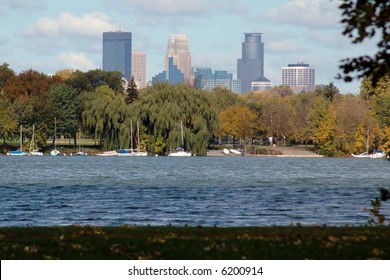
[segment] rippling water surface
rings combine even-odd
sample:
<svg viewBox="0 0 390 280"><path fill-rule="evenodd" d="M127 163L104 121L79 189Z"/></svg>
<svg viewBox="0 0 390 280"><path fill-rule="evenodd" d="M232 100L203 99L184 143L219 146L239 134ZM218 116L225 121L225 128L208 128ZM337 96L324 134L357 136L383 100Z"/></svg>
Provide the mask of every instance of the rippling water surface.
<svg viewBox="0 0 390 280"><path fill-rule="evenodd" d="M390 162L386 160L359 159L245 157L196 157L186 158L148 157L144 158L108 157L14 157L0 156L0 226L19 226L87 224L92 225L121 225L125 224L146 225L201 225L236 226L305 224L350 225L362 225L367 223L369 217L366 208L370 208L370 202L378 193L378 187L388 187L390 176ZM386 204L382 211L390 217L390 209Z"/></svg>

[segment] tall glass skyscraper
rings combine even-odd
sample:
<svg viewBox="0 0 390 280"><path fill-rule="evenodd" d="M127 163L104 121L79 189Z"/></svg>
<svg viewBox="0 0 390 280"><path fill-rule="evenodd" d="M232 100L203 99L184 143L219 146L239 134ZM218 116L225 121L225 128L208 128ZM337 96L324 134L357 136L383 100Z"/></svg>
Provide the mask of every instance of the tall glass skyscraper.
<svg viewBox="0 0 390 280"><path fill-rule="evenodd" d="M237 77L241 82L241 93L249 92L252 90L251 85L252 82L258 80L263 80L264 76L264 44L261 40L262 33L245 33L245 40L242 44L242 58L237 60Z"/></svg>
<svg viewBox="0 0 390 280"><path fill-rule="evenodd" d="M130 32L114 31L116 32L103 32L103 71L119 71L123 74L127 81L130 81L131 77L131 70L132 48L132 33Z"/></svg>
<svg viewBox="0 0 390 280"><path fill-rule="evenodd" d="M167 45L167 49L164 62L164 70L169 72L169 60L172 56L173 60L173 64L177 66L177 67L184 75L184 81L187 82L191 81L191 58L189 50L189 45L188 40L185 34L171 34Z"/></svg>

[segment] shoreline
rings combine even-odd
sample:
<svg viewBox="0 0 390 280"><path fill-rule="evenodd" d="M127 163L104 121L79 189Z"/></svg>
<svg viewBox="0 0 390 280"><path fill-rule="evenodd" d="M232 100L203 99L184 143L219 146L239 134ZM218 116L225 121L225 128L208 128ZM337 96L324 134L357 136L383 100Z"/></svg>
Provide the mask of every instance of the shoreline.
<svg viewBox="0 0 390 280"><path fill-rule="evenodd" d="M308 150L303 148L289 147L279 147L275 146L277 147L265 147L268 149L276 152L276 154L245 154L241 155L233 154L225 155L222 150L208 150L207 152L207 156L214 157L235 157L239 156L258 157L279 157L286 158L284 157L301 158L321 158L325 156L321 155L320 155ZM278 152L282 154L277 154Z"/></svg>

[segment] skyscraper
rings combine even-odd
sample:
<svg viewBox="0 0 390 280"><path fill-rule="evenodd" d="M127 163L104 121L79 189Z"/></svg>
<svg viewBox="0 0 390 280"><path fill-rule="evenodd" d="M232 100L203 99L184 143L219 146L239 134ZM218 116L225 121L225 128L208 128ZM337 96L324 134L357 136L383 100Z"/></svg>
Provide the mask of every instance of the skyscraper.
<svg viewBox="0 0 390 280"><path fill-rule="evenodd" d="M289 63L287 67L282 67L282 85L292 86L313 85L315 84L315 69L309 66L309 64L306 64L302 62L299 62L295 64L290 64Z"/></svg>
<svg viewBox="0 0 390 280"><path fill-rule="evenodd" d="M131 63L132 75L136 84L138 89L142 89L146 87L146 54L142 52L138 52L132 51L132 59Z"/></svg>
<svg viewBox="0 0 390 280"><path fill-rule="evenodd" d="M262 33L244 33L245 37L245 40L242 44L242 58L237 60L237 77L241 82L241 93L249 92L252 90L251 85L253 81L266 79L264 76L264 44L261 40Z"/></svg>
<svg viewBox="0 0 390 280"><path fill-rule="evenodd" d="M299 62L295 64L290 64L286 67L282 67L282 85L287 86L291 88L293 92L297 93L298 92L302 92L314 90L316 88L315 83L315 69L306 64L302 62Z"/></svg>
<svg viewBox="0 0 390 280"><path fill-rule="evenodd" d="M185 34L172 34L168 40L167 49L164 62L164 70L169 72L169 58L172 57L173 59L173 64L177 66L177 67L184 75L184 81L187 82L191 81L191 58L189 50L189 44L187 38Z"/></svg>
<svg viewBox="0 0 390 280"><path fill-rule="evenodd" d="M103 32L103 71L118 71L123 74L127 81L130 81L131 77L132 37L132 33L130 32L114 31L116 32Z"/></svg>

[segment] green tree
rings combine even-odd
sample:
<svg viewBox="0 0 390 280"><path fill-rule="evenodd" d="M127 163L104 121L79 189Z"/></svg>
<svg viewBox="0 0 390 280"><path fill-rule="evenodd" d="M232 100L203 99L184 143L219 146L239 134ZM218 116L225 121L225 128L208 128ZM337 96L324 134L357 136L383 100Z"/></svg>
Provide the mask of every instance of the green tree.
<svg viewBox="0 0 390 280"><path fill-rule="evenodd" d="M9 64L5 63L4 62L1 66L0 64L0 93L1 93L6 84L6 82L10 79L15 77L15 72L11 69L9 68Z"/></svg>
<svg viewBox="0 0 390 280"><path fill-rule="evenodd" d="M374 103L374 107L375 117L378 122L379 125L382 129L386 127L390 126L390 95L385 95L376 99Z"/></svg>
<svg viewBox="0 0 390 280"><path fill-rule="evenodd" d="M318 87L316 90L317 94L321 95L327 99L331 102L333 102L339 95L340 97L339 89L335 86L334 85L332 81L330 84L322 88Z"/></svg>
<svg viewBox="0 0 390 280"><path fill-rule="evenodd" d="M209 92L208 93L208 94L210 98L211 106L215 112L217 114L230 107L242 103L242 102L239 96L231 91L223 87L215 87L214 89Z"/></svg>
<svg viewBox="0 0 390 280"><path fill-rule="evenodd" d="M115 148L123 147L127 146L130 141L130 116L128 108L125 103L125 98L123 94L117 94L105 84L96 88L94 92L86 92L82 94L81 99L83 106L83 112L82 114L83 124L86 129L93 131L96 139L99 139L101 145L104 150L109 150Z"/></svg>
<svg viewBox="0 0 390 280"><path fill-rule="evenodd" d="M138 99L138 91L137 86L134 79L134 77L133 75L129 83L128 84L126 91L127 95L126 96L126 104L128 104L132 103Z"/></svg>
<svg viewBox="0 0 390 280"><path fill-rule="evenodd" d="M123 93L124 91L124 83L122 79L122 75L120 72L112 71L103 71L99 69L91 70L87 72L82 72L78 70L73 72L68 79L65 80L66 83L79 91L80 93L86 91L94 91L98 86L106 85L111 88L114 92L118 92Z"/></svg>
<svg viewBox="0 0 390 280"><path fill-rule="evenodd" d="M53 106L53 113L57 120L57 133L63 134L71 136L74 140L74 144L77 145L77 132L79 131L82 120L80 111L81 113L80 97L78 91L71 86L64 84L58 84L52 86L50 90L51 97Z"/></svg>
<svg viewBox="0 0 390 280"><path fill-rule="evenodd" d="M346 81L350 81L356 78L372 77L372 81L374 85L385 75L389 74L390 64L389 56L390 28L389 24L390 12L390 6L388 0L369 0L365 1L355 0L343 0L339 7L342 12L342 17L341 21L345 26L343 34L351 38L353 44L361 43L366 39L380 38L377 44L378 49L377 53L372 57L367 55L354 58L349 58L342 60L340 67L343 73L338 76ZM350 74L357 72L355 77Z"/></svg>
<svg viewBox="0 0 390 280"><path fill-rule="evenodd" d="M183 122L183 126L185 143L185 148L192 151L195 155L206 155L208 143L210 138L216 131L216 116L214 112L211 108L211 104L208 96L202 90L196 90L185 85L170 85L166 83L162 83L146 88L140 93L138 101L134 102L129 106L133 115L133 119L140 120L147 129L147 133L150 137L149 142L150 144L149 151L153 153L162 148L161 138L165 141L166 152L181 145L181 132L180 123Z"/></svg>
<svg viewBox="0 0 390 280"><path fill-rule="evenodd" d="M4 98L0 95L0 137L3 138L3 142L5 143L7 139L11 137L13 132L17 129L18 125L17 118L16 114L11 110L10 106L10 102Z"/></svg>

